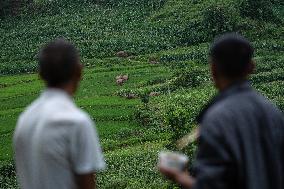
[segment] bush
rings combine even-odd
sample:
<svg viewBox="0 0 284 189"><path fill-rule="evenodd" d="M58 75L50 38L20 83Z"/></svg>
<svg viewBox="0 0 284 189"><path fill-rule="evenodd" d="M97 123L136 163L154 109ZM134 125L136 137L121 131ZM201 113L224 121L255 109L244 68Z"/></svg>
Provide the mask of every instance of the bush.
<svg viewBox="0 0 284 189"><path fill-rule="evenodd" d="M110 7L117 6L129 7L134 6L132 7L139 6L152 7L154 9L160 8L163 4L164 4L165 0L118 0L120 1L114 0L90 0L88 1L103 5L108 6L112 6ZM82 0L78 0L80 1Z"/></svg>
<svg viewBox="0 0 284 189"><path fill-rule="evenodd" d="M3 16L11 15L16 15L20 13L20 9L25 6L29 5L33 3L33 0L0 0L0 17Z"/></svg>
<svg viewBox="0 0 284 189"><path fill-rule="evenodd" d="M275 81L279 81L284 80L284 76L283 73L282 68L278 70L268 71L270 72L265 72L254 75L251 77L251 81L255 84L263 83L267 83Z"/></svg>
<svg viewBox="0 0 284 189"><path fill-rule="evenodd" d="M210 80L209 74L207 70L198 66L193 66L191 67L186 67L179 69L178 68L175 72L176 79L173 82L173 86L178 87L176 88L183 87L187 88L192 87L196 87L201 85Z"/></svg>
<svg viewBox="0 0 284 189"><path fill-rule="evenodd" d="M207 42L209 38L207 34L208 32L204 30L204 27L201 20L200 22L199 18L198 20L193 20L189 21L184 29L180 31L180 35L179 33L181 39L180 40L181 44L191 45L195 45L200 43Z"/></svg>
<svg viewBox="0 0 284 189"><path fill-rule="evenodd" d="M0 67L0 76L3 75L8 75L24 73L29 73L36 72L38 70L38 66L35 61L31 63L24 61L15 61L14 64L11 65L7 64L1 64Z"/></svg>
<svg viewBox="0 0 284 189"><path fill-rule="evenodd" d="M238 24L240 17L238 11L237 12L232 4L227 5L221 4L223 5L217 4L213 4L203 10L201 15L201 19L191 20L184 31L182 31L182 38L181 42L187 44L198 44L198 43L211 41L213 39L218 35L228 32L236 31L238 28Z"/></svg>
<svg viewBox="0 0 284 189"><path fill-rule="evenodd" d="M10 1L8 0L0 0L0 17L3 16L7 15L10 11Z"/></svg>
<svg viewBox="0 0 284 189"><path fill-rule="evenodd" d="M213 39L214 37L223 33L230 32L234 31L236 29L237 21L238 16L236 12L231 6L219 5L214 5L209 7L208 7L206 11L203 12L203 24L208 37L209 37L209 40Z"/></svg>
<svg viewBox="0 0 284 189"><path fill-rule="evenodd" d="M171 66L176 63L180 65L180 61L194 61L200 63L207 63L208 49L208 47L203 45L202 46L198 46L190 47L188 50L179 52L180 51L174 51L166 53L168 54L163 54L160 59L162 63L170 63L169 65Z"/></svg>
<svg viewBox="0 0 284 189"><path fill-rule="evenodd" d="M239 5L240 13L244 16L246 16L255 19L259 19L270 20L274 18L275 18L272 8L272 4L271 0L240 0Z"/></svg>
<svg viewBox="0 0 284 189"><path fill-rule="evenodd" d="M174 93L169 96L164 96L154 100L151 100L146 106L140 105L136 110L136 120L141 123L144 120L143 126L151 126L162 129L166 129L170 131L172 135L172 141L175 141L190 132L191 128L195 123L195 119L199 112L201 108L208 100L214 93L211 87L201 87L196 89L184 90L180 90Z"/></svg>
<svg viewBox="0 0 284 189"><path fill-rule="evenodd" d="M1 166L0 167L0 188L17 188L16 175L15 164L12 162L9 163Z"/></svg>
<svg viewBox="0 0 284 189"><path fill-rule="evenodd" d="M140 105L135 109L134 116L135 119L139 124L140 125L144 127L157 127L155 128L161 127L162 119L161 121L157 115L157 112L160 112L159 107L151 106L144 104L142 105Z"/></svg>

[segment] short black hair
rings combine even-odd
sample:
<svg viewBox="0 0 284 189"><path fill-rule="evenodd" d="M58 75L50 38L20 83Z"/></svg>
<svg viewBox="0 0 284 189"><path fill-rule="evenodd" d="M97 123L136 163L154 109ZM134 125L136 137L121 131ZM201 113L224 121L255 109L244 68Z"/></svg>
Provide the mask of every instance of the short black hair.
<svg viewBox="0 0 284 189"><path fill-rule="evenodd" d="M75 72L78 68L79 60L79 55L78 51L75 46L71 43L64 39L60 38L53 41L45 45L41 50L38 57L39 61L39 73L43 80L45 80L48 86L53 87L59 86L71 80Z"/></svg>
<svg viewBox="0 0 284 189"><path fill-rule="evenodd" d="M222 35L221 37L216 38L210 49L210 56L212 60L217 66L219 72L226 77L231 78L235 78L244 76L248 67L252 60L254 54L254 50L251 44L247 39L240 35L236 33L230 33Z"/></svg>

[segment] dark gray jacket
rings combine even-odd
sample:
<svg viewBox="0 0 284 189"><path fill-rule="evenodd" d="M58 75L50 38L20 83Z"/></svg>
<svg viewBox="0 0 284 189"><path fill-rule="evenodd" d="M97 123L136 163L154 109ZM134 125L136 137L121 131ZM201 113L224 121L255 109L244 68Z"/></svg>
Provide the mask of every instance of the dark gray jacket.
<svg viewBox="0 0 284 189"><path fill-rule="evenodd" d="M198 119L200 125L200 134L197 157L195 164L196 180L195 189L284 189L284 121L282 113L264 97L251 88L249 82L242 82L234 85L216 97L204 110L200 115Z"/></svg>

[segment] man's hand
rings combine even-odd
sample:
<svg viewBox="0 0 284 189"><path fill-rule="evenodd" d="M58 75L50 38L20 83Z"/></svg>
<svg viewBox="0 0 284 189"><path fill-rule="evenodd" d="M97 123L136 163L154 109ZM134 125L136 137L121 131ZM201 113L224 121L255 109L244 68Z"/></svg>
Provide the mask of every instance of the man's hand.
<svg viewBox="0 0 284 189"><path fill-rule="evenodd" d="M190 176L188 172L181 172L175 169L172 169L163 167L159 167L160 172L168 179L173 181L174 182L180 185L182 188L191 189L195 181L193 177Z"/></svg>

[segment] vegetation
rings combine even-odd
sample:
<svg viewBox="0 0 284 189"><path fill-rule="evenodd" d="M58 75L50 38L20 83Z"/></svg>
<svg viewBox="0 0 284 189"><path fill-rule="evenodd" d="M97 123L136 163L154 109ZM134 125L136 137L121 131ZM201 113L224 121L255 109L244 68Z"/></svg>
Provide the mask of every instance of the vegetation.
<svg viewBox="0 0 284 189"><path fill-rule="evenodd" d="M243 16L246 16L257 19L261 19L270 20L275 18L274 15L273 9L271 8L272 4L273 1L269 0L261 0L257 1L251 0L245 0L240 2L240 11Z"/></svg>
<svg viewBox="0 0 284 189"><path fill-rule="evenodd" d="M82 60L86 67L84 78L80 90L75 99L77 104L95 118L109 170L98 175L99 188L172 188L171 184L167 182L160 176L155 167L158 152L163 149L177 150L174 142L196 127L195 118L202 107L215 93L210 77L207 62L208 48L215 35L231 31L239 32L252 40L256 51L255 60L257 64L257 69L251 80L254 86L284 111L284 75L283 71L284 61L284 29L283 25L284 7L282 1L263 0L259 1L243 0L237 2L233 0L99 0L60 0L52 1L38 0L21 5L17 14L3 12L4 2L6 8L11 8L9 1L0 0L0 100L0 188L16 188L15 173L12 155L12 137L17 118L27 105L39 95L43 85L34 73L37 69L36 57L39 48L46 42L59 37L64 37L74 42L81 52ZM129 80L122 87L115 84L115 77L122 74L129 74ZM192 144L182 151L192 158L194 155L195 144ZM117 51L125 51L130 55L125 58L117 57Z"/></svg>

